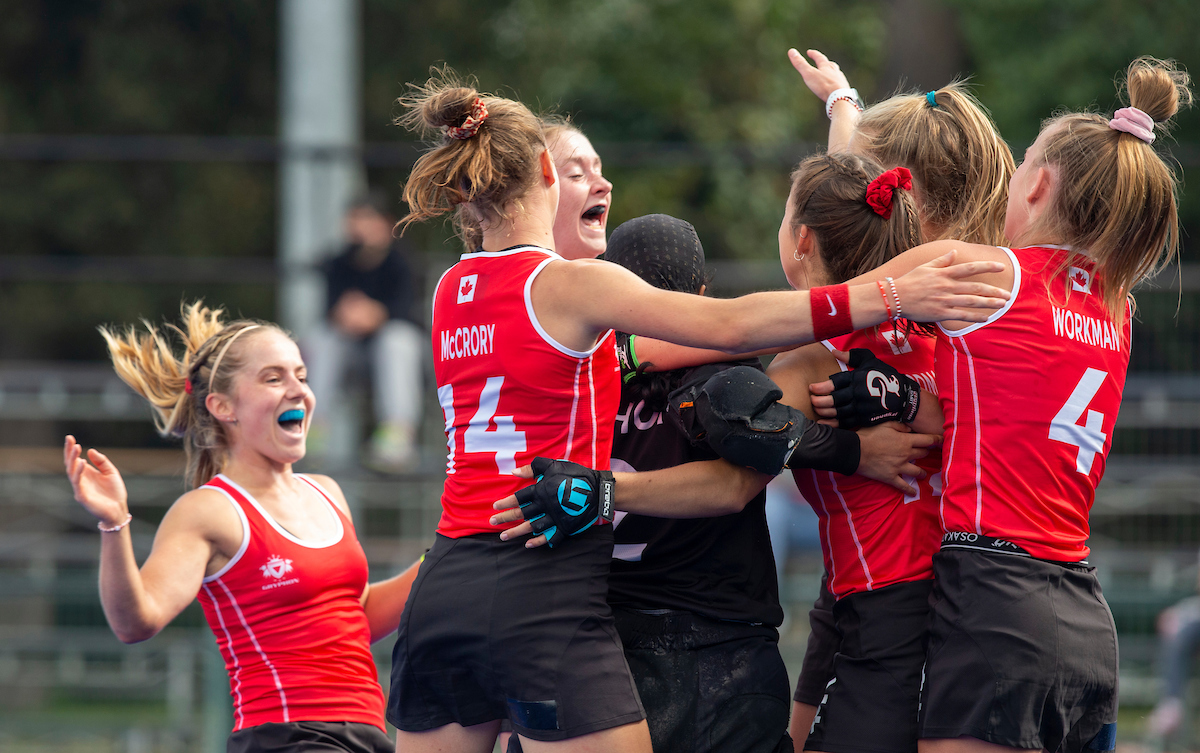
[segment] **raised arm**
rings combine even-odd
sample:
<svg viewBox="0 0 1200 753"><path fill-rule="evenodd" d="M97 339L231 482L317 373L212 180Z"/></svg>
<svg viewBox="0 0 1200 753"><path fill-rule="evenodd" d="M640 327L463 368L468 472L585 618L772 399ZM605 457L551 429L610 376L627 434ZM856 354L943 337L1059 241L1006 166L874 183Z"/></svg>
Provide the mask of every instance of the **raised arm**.
<svg viewBox="0 0 1200 753"><path fill-rule="evenodd" d="M581 260L550 263L532 284L533 308L546 331L562 344L582 351L592 345L597 335L610 328L695 347L714 348L731 354L803 344L814 341L813 309L808 291L783 291L752 294L733 299L714 299L655 288L620 266L601 261ZM954 264L951 252L894 279L907 317L919 321L960 320L983 321L1007 300L1008 292L980 282L963 282L963 278L1004 269L996 261ZM873 278L846 286L841 309L830 293L837 287L816 289L818 315L845 323L847 332L879 324L889 313Z"/></svg>
<svg viewBox="0 0 1200 753"><path fill-rule="evenodd" d="M799 73L810 90L820 101L822 108L826 106L827 100L835 91L850 88L849 82L837 63L830 60L820 51L813 49L807 50L807 55L814 61L811 65L797 49L793 48L788 50L789 61ZM830 109L830 125L828 141L828 152L847 151L852 136L857 126L861 111L852 101L842 99L835 102Z"/></svg>
<svg viewBox="0 0 1200 753"><path fill-rule="evenodd" d="M101 533L100 575L99 580L101 601L107 620L115 635L124 643L140 642L154 636L173 619L196 597L208 566L228 548L227 538L234 537L240 543L240 522L230 506L221 500L215 491L197 490L187 493L170 508L157 529L151 553L141 568L137 566L128 524L129 518L126 489L117 468L104 455L93 449L83 459L82 449L73 437L67 436L64 448L65 467L77 501L97 518L102 529L120 529Z"/></svg>

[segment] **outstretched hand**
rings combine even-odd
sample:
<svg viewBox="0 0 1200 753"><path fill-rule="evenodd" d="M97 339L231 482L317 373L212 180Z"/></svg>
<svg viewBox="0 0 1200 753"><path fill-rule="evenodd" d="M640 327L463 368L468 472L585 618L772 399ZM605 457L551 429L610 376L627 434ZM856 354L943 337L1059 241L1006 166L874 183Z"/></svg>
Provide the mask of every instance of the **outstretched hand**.
<svg viewBox="0 0 1200 753"><path fill-rule="evenodd" d="M941 436L914 433L904 424L891 422L858 431L861 449L860 463L856 474L881 482L909 495L915 495L919 492L908 482L926 476L926 472L912 462L928 455L929 449L941 445Z"/></svg>
<svg viewBox="0 0 1200 753"><path fill-rule="evenodd" d="M67 435L64 445L64 461L66 472L71 483L75 499L105 527L112 527L124 522L128 516L127 491L120 473L107 457L95 449L88 450L86 459L82 457L83 449L72 436Z"/></svg>
<svg viewBox="0 0 1200 753"><path fill-rule="evenodd" d="M978 275L1004 272L1005 265L997 261L977 261L955 264L956 251L952 251L915 268L894 281L903 316L913 321L924 322L953 321L984 322L997 310L1003 307L1012 295L1009 291L992 285L967 279Z"/></svg>
<svg viewBox="0 0 1200 753"><path fill-rule="evenodd" d="M797 70L812 93L820 99L823 105L834 91L844 88L849 88L848 80L837 63L830 60L820 51L813 49L807 50L807 54L813 61L813 65L796 49L791 47L788 51L788 57L793 67Z"/></svg>

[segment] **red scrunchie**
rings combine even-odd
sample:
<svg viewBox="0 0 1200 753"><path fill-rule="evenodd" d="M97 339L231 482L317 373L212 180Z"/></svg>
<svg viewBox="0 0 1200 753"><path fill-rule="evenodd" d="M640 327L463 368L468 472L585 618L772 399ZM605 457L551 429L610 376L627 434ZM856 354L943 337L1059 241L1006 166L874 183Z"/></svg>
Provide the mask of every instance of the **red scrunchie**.
<svg viewBox="0 0 1200 753"><path fill-rule="evenodd" d="M892 212L893 194L895 189L911 190L912 186L911 172L905 167L896 167L885 172L870 182L866 190L865 200L873 210L885 220L890 219Z"/></svg>
<svg viewBox="0 0 1200 753"><path fill-rule="evenodd" d="M461 126L457 127L446 127L446 135L453 139L462 140L470 138L476 134L483 122L489 115L488 110L482 99L477 97L472 104L470 113Z"/></svg>
<svg viewBox="0 0 1200 753"><path fill-rule="evenodd" d="M185 378L184 390L187 395L192 395L194 391L191 381L190 377Z"/></svg>

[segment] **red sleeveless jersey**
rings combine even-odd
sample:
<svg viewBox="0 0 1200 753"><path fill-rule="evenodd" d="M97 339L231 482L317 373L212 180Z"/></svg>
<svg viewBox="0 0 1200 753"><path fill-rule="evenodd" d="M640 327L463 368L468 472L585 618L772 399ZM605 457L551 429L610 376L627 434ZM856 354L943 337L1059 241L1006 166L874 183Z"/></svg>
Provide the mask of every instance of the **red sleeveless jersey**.
<svg viewBox="0 0 1200 753"><path fill-rule="evenodd" d="M797 487L816 512L829 590L839 599L849 594L877 589L893 584L932 578L932 556L939 547L941 532L937 518L937 505L941 490L941 453L936 451L916 463L929 474L923 479L904 478L919 491L917 495L906 495L888 485L859 476L845 476L834 472L799 469L792 471ZM877 334L872 327L822 342L827 348L847 351L852 348L868 348L883 361L914 379L925 389L937 393L933 374L935 338L915 331L907 337L891 323L883 323Z"/></svg>
<svg viewBox="0 0 1200 753"><path fill-rule="evenodd" d="M310 721L366 723L384 729L383 698L370 648L370 630L360 599L368 578L368 563L350 522L315 481L296 474L326 501L338 524L338 533L329 542L302 542L283 529L242 487L220 474L202 487L217 490L230 499L242 523L243 538L240 550L219 572L204 578L198 598L225 662L233 698L234 731L267 723Z"/></svg>
<svg viewBox="0 0 1200 753"><path fill-rule="evenodd" d="M433 350L438 397L444 413L448 451L447 474L442 500L443 512L437 532L452 538L504 530L489 523L494 504L530 482L510 475L515 468L528 464L537 456L569 460L597 469L608 469L620 386L614 334L610 331L589 351L575 351L555 341L536 318L530 296L534 280L546 265L562 257L539 247L525 246L498 252L469 252L443 275L437 286L433 304ZM580 290L577 295L601 295L602 291Z"/></svg>
<svg viewBox="0 0 1200 753"><path fill-rule="evenodd" d="M1058 248L1003 249L1014 265L1014 285L1010 302L986 321L953 332L944 330L938 339L936 369L940 400L946 421L941 522L947 533L981 534L1015 543L1035 557L1058 561L1080 561L1088 556L1089 514L1097 485L1102 477L1121 400L1130 353L1131 331L1130 316L1119 326L1105 310L1090 262L1064 268L1069 253Z"/></svg>

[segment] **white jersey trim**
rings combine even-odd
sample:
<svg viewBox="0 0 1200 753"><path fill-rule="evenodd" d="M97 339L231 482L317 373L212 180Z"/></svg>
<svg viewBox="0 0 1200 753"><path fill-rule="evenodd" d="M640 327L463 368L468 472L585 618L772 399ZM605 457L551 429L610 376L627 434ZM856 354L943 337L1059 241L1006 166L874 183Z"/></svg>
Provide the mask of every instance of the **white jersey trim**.
<svg viewBox="0 0 1200 753"><path fill-rule="evenodd" d="M246 633L252 644L271 673L281 701L283 719L285 723L290 722L286 694L276 669L271 661L257 640L231 590L221 581L216 582L226 594ZM229 648L233 652L232 641Z"/></svg>
<svg viewBox="0 0 1200 753"><path fill-rule="evenodd" d="M432 297L431 308L431 323L436 315L437 303L441 285L445 279L455 268L458 264L454 264L443 272L434 288L434 293Z"/></svg>
<svg viewBox="0 0 1200 753"><path fill-rule="evenodd" d="M229 652L234 668L234 672L231 678L235 699L234 710L237 718L233 731L241 730L244 722L243 702L241 692L241 665L234 647L234 644L218 601L208 584L209 579L205 578L202 587L209 597L217 616L219 626L225 635Z"/></svg>
<svg viewBox="0 0 1200 753"><path fill-rule="evenodd" d="M835 584L836 580L836 561L831 543L831 517L817 478L817 471L814 469L810 469L812 476L813 485L817 495L818 501L825 514L825 521L826 531L824 539L824 544L828 547L829 569L830 571L828 580L830 584ZM840 598L831 586L830 591L834 594L835 598Z"/></svg>
<svg viewBox="0 0 1200 753"><path fill-rule="evenodd" d="M334 504L323 494L317 494L330 508L336 527L336 534L328 540L317 542L309 542L297 537L282 527L251 494L223 474L217 476L238 491L280 535L297 545L312 549L318 549L327 548L336 544L341 541L345 534L345 528Z"/></svg>
<svg viewBox="0 0 1200 753"><path fill-rule="evenodd" d="M216 580L225 574L240 560L247 549L250 542L250 527L245 513L240 504L226 490L216 486L205 484L201 488L211 489L226 497L238 515L242 528L242 540L239 548L235 555L221 568L215 573L202 579L202 583L208 583Z"/></svg>
<svg viewBox="0 0 1200 753"><path fill-rule="evenodd" d="M542 262L532 271L525 282L524 291L524 300L528 318L535 330L544 341L563 354L576 358L584 359L588 358L594 354L612 331L608 330L599 336L595 344L589 349L585 351L579 351L569 348L555 340L542 326L534 310L531 297L531 291L534 280L550 262L564 260L556 254L554 254Z"/></svg>
<svg viewBox="0 0 1200 753"><path fill-rule="evenodd" d="M341 515L345 515L349 518L349 515L340 509L333 497L327 490L308 474L304 473L295 473L294 476L306 482L316 490L340 515L338 516L340 521Z"/></svg>
<svg viewBox="0 0 1200 753"><path fill-rule="evenodd" d="M493 252L482 251L464 252L460 257L460 261L479 258L495 258L522 253L529 251L535 251L543 253L555 259L561 260L564 258L553 251L540 246L526 245L501 251Z"/></svg>
<svg viewBox="0 0 1200 753"><path fill-rule="evenodd" d="M838 486L837 481L832 472L828 472L830 482L845 514L852 538L856 546L858 557L866 579L866 590L873 591L873 578L869 570L864 551L858 536L851 512Z"/></svg>
<svg viewBox="0 0 1200 753"><path fill-rule="evenodd" d="M588 390L590 403L591 419L591 463L590 467L595 468L597 464L597 448L598 432L594 382L593 375L594 358L588 358Z"/></svg>
<svg viewBox="0 0 1200 753"><path fill-rule="evenodd" d="M955 330L948 330L939 322L937 326L943 333L952 338L961 337L988 325L1002 317L1012 306L1016 300L1020 290L1022 279L1022 273L1020 264L1012 250L1006 247L998 246L1008 257L1013 265L1014 275L1013 286L1009 300L998 310L994 312L985 321L971 324L966 327Z"/></svg>
<svg viewBox="0 0 1200 753"><path fill-rule="evenodd" d="M970 380L975 439L975 476L976 498L975 533L982 535L981 523L982 511L982 489L981 474L982 470L981 449L981 438L982 430L978 390L978 385L975 373L973 357L965 340L960 340L966 360L968 376Z"/></svg>
<svg viewBox="0 0 1200 753"><path fill-rule="evenodd" d="M562 457L569 462L571 459L571 452L573 445L580 395L580 376L583 364L582 360L576 364L575 374L573 380L573 399L569 419L568 432L566 444Z"/></svg>
<svg viewBox="0 0 1200 753"><path fill-rule="evenodd" d="M831 354L838 350L829 340L823 340L819 343L824 346ZM835 357L837 363L841 372L849 371L849 367L843 362Z"/></svg>

